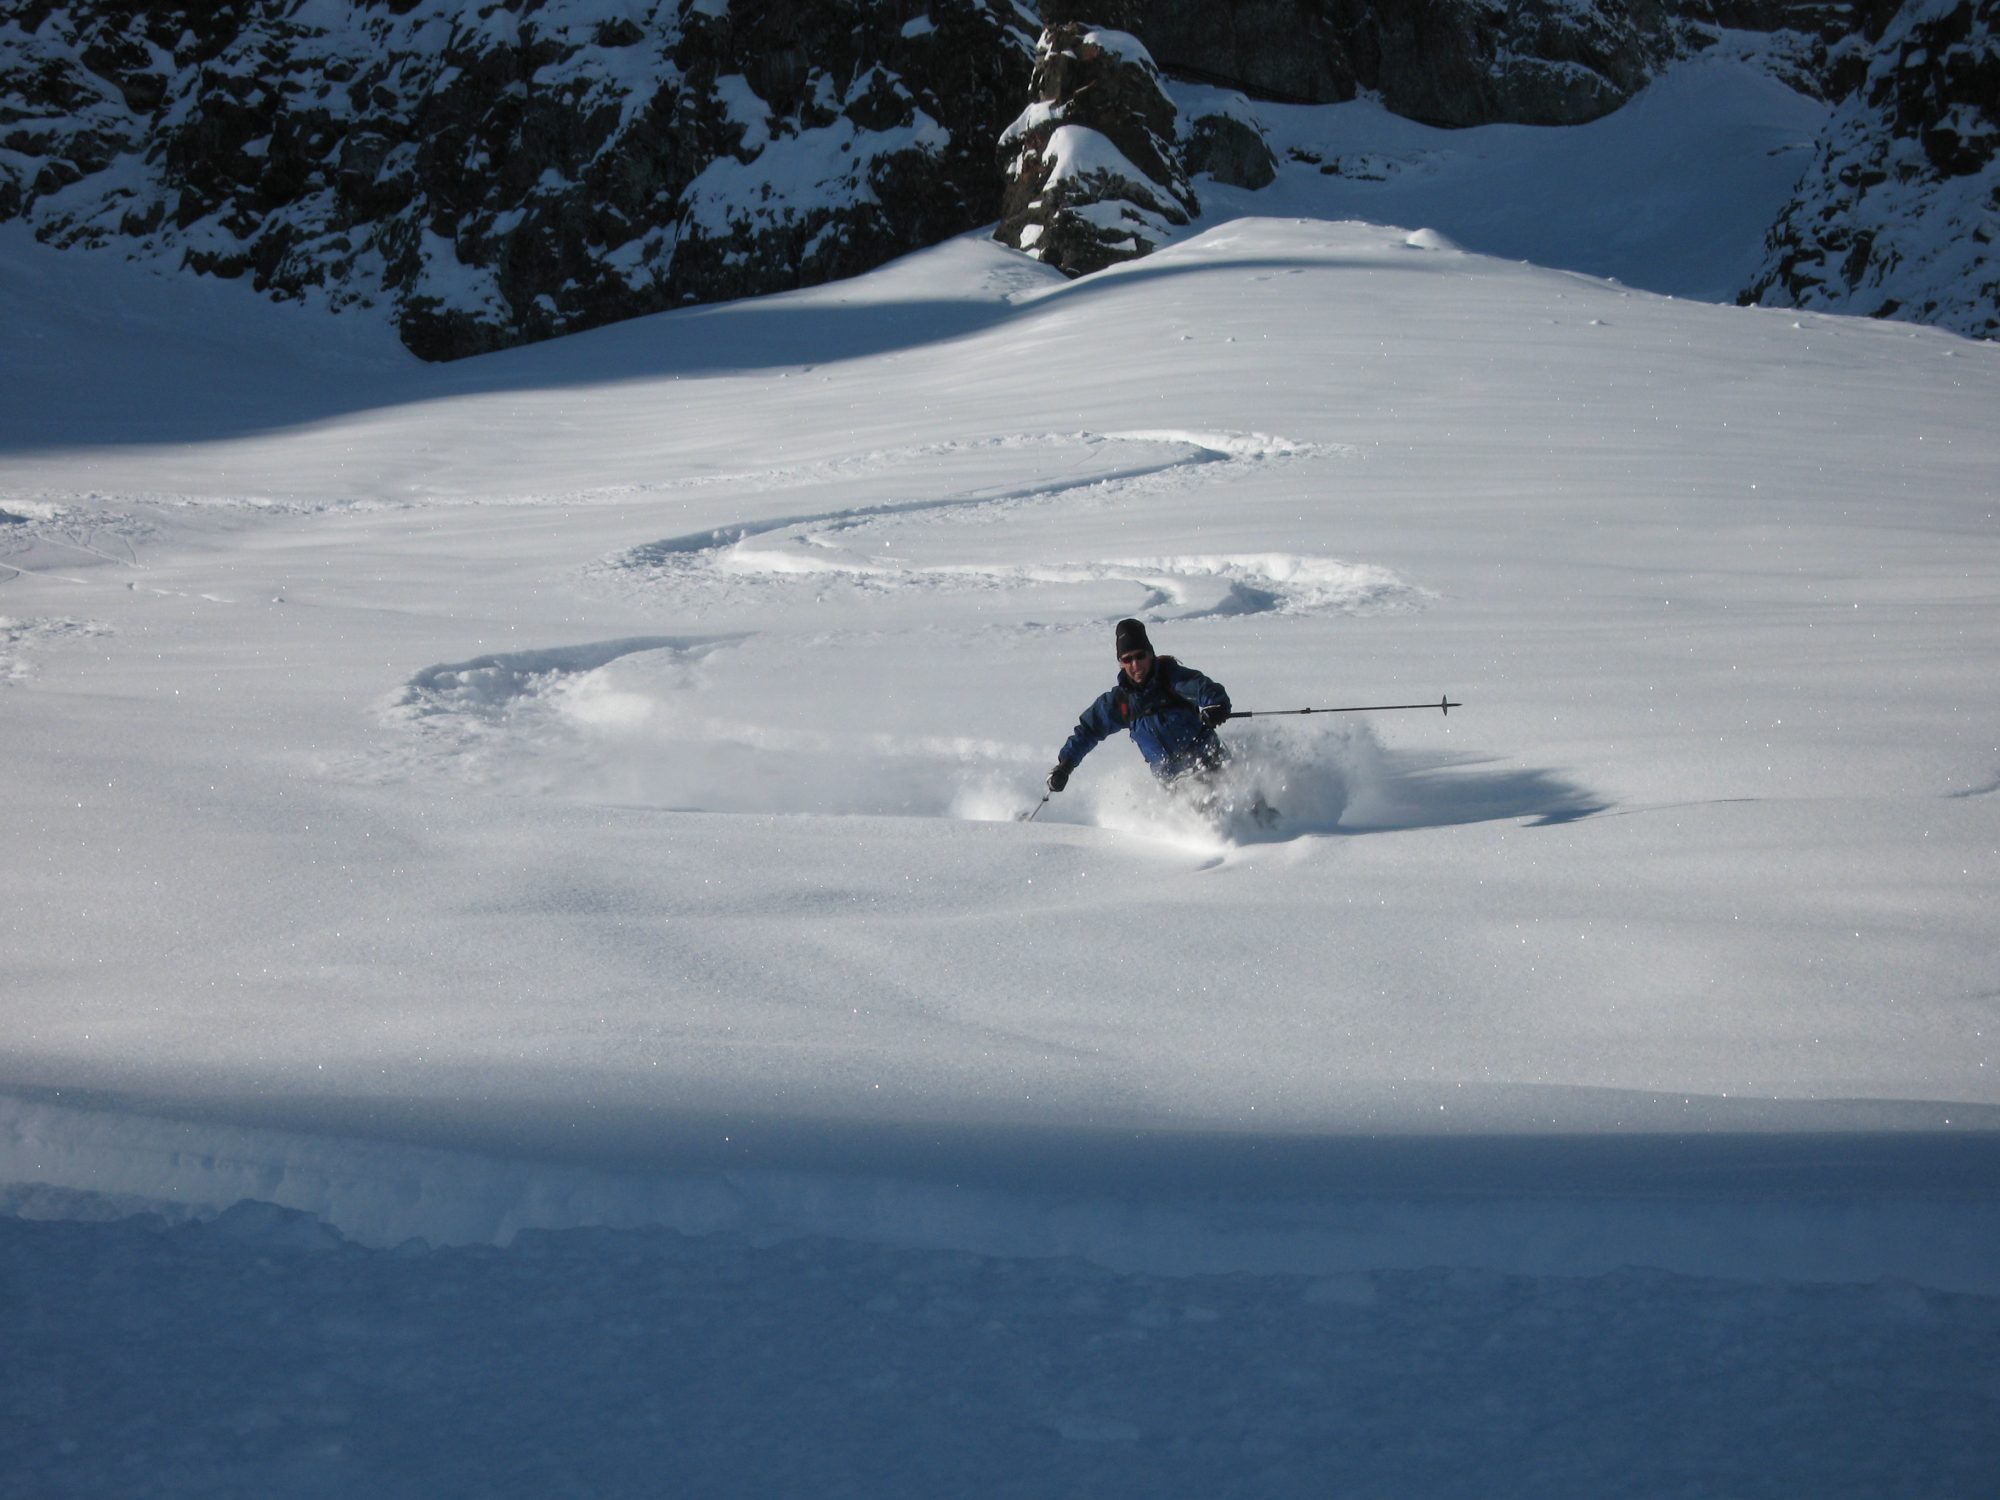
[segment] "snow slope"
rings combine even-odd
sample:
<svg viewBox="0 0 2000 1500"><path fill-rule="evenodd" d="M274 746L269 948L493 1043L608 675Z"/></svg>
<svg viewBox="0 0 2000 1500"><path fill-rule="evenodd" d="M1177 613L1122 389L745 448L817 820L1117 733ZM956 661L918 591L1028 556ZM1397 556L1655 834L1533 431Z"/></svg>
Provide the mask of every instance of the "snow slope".
<svg viewBox="0 0 2000 1500"><path fill-rule="evenodd" d="M1727 46L1668 70L1624 108L1589 124L1559 127L1505 125L1446 131L1396 116L1368 98L1329 108L1258 103L1212 87L1176 85L1182 115L1222 112L1254 124L1280 161L1280 176L1274 186L1251 194L1203 181L1199 189L1212 214L1301 213L1434 228L1469 250L1592 274L1660 293L1732 303L1763 269L1765 233L1790 199L1830 112L1827 106L1787 87L1746 55L1769 41L1737 32Z"/></svg>
<svg viewBox="0 0 2000 1500"><path fill-rule="evenodd" d="M437 370L346 322L336 343L230 289L154 283L7 238L0 433L0 706L10 858L0 865L0 1156L9 1348L2 1474L46 1493L629 1493L653 1457L698 1491L881 1488L1091 1489L1291 1492L1592 1494L1680 1430L1659 1493L1974 1493L1993 1475L2000 1101L1994 1063L1996 463L1996 351L1937 331L1709 305L1453 248L1446 233L1305 216L1224 221L1145 261L1072 284L977 237L814 292L669 315ZM1107 743L1029 825L1054 748L1111 673L1110 622L1130 612L1250 709L1460 698L1463 711L1240 722L1224 731L1284 822L1214 829L1161 802L1127 745ZM537 1336L559 1351L557 1396L476 1352ZM562 1437L527 1454L514 1434L541 1409ZM1510 1436L1541 1423L1567 1436L1533 1452ZM445 1391L419 1422L398 1392Z"/></svg>
<svg viewBox="0 0 2000 1500"><path fill-rule="evenodd" d="M500 1132L623 1133L624 1111L747 1109L774 1116L1294 1129L1601 1129L1636 1123L1926 1125L1994 1117L1985 1038L1993 746L1975 682L1994 628L1986 572L1991 351L1944 336L1675 303L1322 221L1237 221L1120 275L1008 297L1033 269L982 242L959 242L860 288L696 314L690 351L644 322L569 343L602 383L509 355L422 400L230 442L9 455L11 672L17 824L39 856L17 863L13 1082L183 1103L243 1094L274 1124L357 1098ZM1295 815L1274 840L1220 840L1162 813L1134 757L1110 746L1032 829L1014 827L1075 713L1108 682L1108 622L1135 610L1251 708L1462 697L1461 716L1253 723L1233 732ZM989 304L985 328L843 360L841 324L882 298L942 302L947 281ZM822 361L680 375L671 366L791 314L825 321ZM1139 912L1148 941L1113 938Z"/></svg>
<svg viewBox="0 0 2000 1500"><path fill-rule="evenodd" d="M0 1306L10 1357L0 1382L35 1441L0 1439L19 1493L115 1495L866 1495L1370 1495L1977 1495L1991 1488L1993 1301L1894 1284L1827 1286L1707 1280L1632 1269L1588 1279L1538 1279L1442 1268L1310 1276L1116 1274L1078 1260L931 1254L842 1239L755 1243L736 1235L579 1229L523 1235L509 1248L366 1250L280 1210L244 1203L211 1224L0 1222L0 1276L32 1276L37 1303Z"/></svg>

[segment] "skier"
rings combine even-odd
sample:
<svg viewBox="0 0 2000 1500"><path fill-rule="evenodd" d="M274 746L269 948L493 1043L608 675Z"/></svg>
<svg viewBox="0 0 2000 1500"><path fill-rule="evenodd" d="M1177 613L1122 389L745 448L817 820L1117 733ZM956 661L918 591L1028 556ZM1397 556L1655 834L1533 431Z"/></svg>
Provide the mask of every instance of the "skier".
<svg viewBox="0 0 2000 1500"><path fill-rule="evenodd" d="M1116 684L1084 711L1045 782L1050 793L1061 793L1079 762L1104 739L1121 730L1128 730L1151 769L1164 785L1191 775L1204 780L1223 764L1227 753L1214 729L1230 717L1230 700L1223 686L1171 657L1156 656L1142 621L1129 618L1117 622L1114 645L1121 668Z"/></svg>

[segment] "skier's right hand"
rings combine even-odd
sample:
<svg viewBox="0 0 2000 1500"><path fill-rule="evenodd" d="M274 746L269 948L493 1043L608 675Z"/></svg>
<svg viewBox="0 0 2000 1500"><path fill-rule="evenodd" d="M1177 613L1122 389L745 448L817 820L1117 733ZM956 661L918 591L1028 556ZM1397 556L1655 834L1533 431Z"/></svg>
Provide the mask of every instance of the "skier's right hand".
<svg viewBox="0 0 2000 1500"><path fill-rule="evenodd" d="M1051 794L1062 792L1067 784L1072 770L1068 765L1058 762L1050 771L1046 779L1046 786Z"/></svg>

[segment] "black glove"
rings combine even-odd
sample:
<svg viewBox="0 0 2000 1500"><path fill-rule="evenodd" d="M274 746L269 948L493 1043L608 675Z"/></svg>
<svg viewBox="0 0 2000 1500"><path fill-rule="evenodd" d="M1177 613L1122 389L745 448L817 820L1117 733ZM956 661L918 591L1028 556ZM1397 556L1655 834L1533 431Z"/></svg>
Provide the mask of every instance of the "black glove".
<svg viewBox="0 0 2000 1500"><path fill-rule="evenodd" d="M1209 705L1199 708L1199 719L1203 727L1212 729L1231 718L1231 709L1225 705Z"/></svg>
<svg viewBox="0 0 2000 1500"><path fill-rule="evenodd" d="M1071 767L1059 761L1048 774L1046 781L1047 788L1051 794L1063 792L1067 784L1071 773Z"/></svg>

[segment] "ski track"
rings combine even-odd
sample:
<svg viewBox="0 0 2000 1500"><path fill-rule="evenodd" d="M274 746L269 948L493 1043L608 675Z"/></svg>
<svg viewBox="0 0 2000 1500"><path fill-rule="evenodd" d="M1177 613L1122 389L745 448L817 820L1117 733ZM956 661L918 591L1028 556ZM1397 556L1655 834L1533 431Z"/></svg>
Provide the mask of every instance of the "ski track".
<svg viewBox="0 0 2000 1500"><path fill-rule="evenodd" d="M29 681L37 674L27 654L50 645L71 643L83 639L114 634L110 625L100 621L70 618L15 619L0 615L0 686L15 685Z"/></svg>
<svg viewBox="0 0 2000 1500"><path fill-rule="evenodd" d="M1142 591L1138 611L1186 620L1255 614L1361 613L1415 607L1428 595L1382 567L1286 554L1169 554L1078 562L916 562L883 556L873 530L915 523L933 545L954 535L934 528L1006 525L1048 506L1115 505L1255 464L1353 452L1258 434L1161 429L1110 433L1021 434L969 442L927 444L739 474L700 476L569 497L597 501L718 485L763 489L855 483L905 467L1007 453L1068 454L1099 461L1090 473L741 522L645 543L590 566L585 577L665 613L698 614L722 594L739 603L834 581L885 596L912 590L1008 594L1041 587L1125 584ZM739 806L722 779L698 773L652 789L662 803L729 812L826 809L995 821L1018 814L1020 772L1040 756L1032 746L958 737L877 734L861 738L701 712L693 702L661 714L658 702L603 687L593 674L630 656L667 652L669 686L695 687L680 671L760 632L710 637L644 636L493 655L425 668L384 705L384 718L416 739L360 774L367 778L438 769L478 783L506 782L574 792L581 763L625 740L672 745L683 764L742 754L855 767L815 776L815 802L792 809ZM1156 790L1115 777L1075 803L1075 816L1219 857L1230 846L1332 830L1348 800L1343 771L1270 763L1253 749L1210 814L1159 802ZM906 796L887 803L864 794L860 763L898 762ZM1272 796L1292 796L1299 814L1274 831L1251 817L1267 781ZM1343 735L1336 752L1352 754L1362 741Z"/></svg>
<svg viewBox="0 0 2000 1500"><path fill-rule="evenodd" d="M96 503L83 505L52 500L9 496L0 502L0 585L18 575L64 575L60 570L102 567L137 568L139 547L156 536L158 528L128 511Z"/></svg>
<svg viewBox="0 0 2000 1500"><path fill-rule="evenodd" d="M387 754L340 770L349 779L380 782L425 774L618 805L689 808L724 814L833 813L1003 821L1027 812L1020 790L1026 773L1042 766L1047 748L975 737L879 732L858 736L827 729L733 717L702 708L696 670L755 639L743 634L711 637L632 637L551 649L496 654L425 668L381 708L383 721L409 737ZM1248 723L1230 740L1237 756L1214 782L1213 804L1203 809L1160 790L1144 768L1115 762L1041 820L1102 826L1218 860L1237 847L1335 832L1357 792L1379 807L1394 779L1366 723L1322 723L1279 732ZM641 655L660 658L643 694L600 678L602 669ZM785 774L743 786L744 757L758 757ZM1283 811L1275 824L1259 816L1266 801Z"/></svg>
<svg viewBox="0 0 2000 1500"><path fill-rule="evenodd" d="M752 491L827 488L932 466L1023 456L1046 471L1052 455L1085 471L738 523L644 543L585 568L585 580L640 601L650 612L701 616L721 597L753 607L777 594L838 584L883 597L916 591L1008 597L1039 589L1126 584L1141 594L1131 611L1185 621L1251 615L1365 614L1420 607L1431 595L1378 565L1282 553L1196 553L1027 562L911 561L884 554L877 532L914 525L933 548L972 527L987 536L1054 506L1117 507L1270 463L1353 456L1355 449L1255 433L1152 429L1110 432L1025 433L879 449L844 457L551 496L487 497L476 503L613 503L723 487ZM649 721L642 731L697 761L747 754L838 763L808 806L762 809L726 795L728 777L704 777L657 792L670 804L726 812L836 810L992 821L1021 814L1019 781L1043 751L1030 745L977 738L881 734L854 738L680 708L672 716L597 686L597 672L629 657L659 654L670 663L664 685L696 690L695 665L760 633L628 636L438 662L414 674L379 705L379 719L400 734L390 748L326 767L338 779L371 783L429 775L556 796L590 795L595 760L619 752L635 711ZM1148 776L1112 776L1044 820L1086 822L1187 849L1215 862L1231 848L1335 829L1357 773L1379 784L1379 759L1365 735L1318 747L1318 766L1293 765L1246 731L1246 761L1232 772L1219 806L1207 815L1159 798ZM278 519L410 506L362 499L289 503L257 498L91 492L7 496L0 513L0 576L108 566L144 572L139 551L161 533L144 512L229 511ZM0 686L33 679L31 652L112 631L99 620L0 618ZM898 763L911 794L889 803L865 795L862 764ZM1250 814L1261 794L1292 804L1280 828L1262 827ZM173 594L134 578L128 589ZM880 631L855 633L854 641L880 642Z"/></svg>
<svg viewBox="0 0 2000 1500"><path fill-rule="evenodd" d="M1099 434L1033 434L966 444L938 444L878 452L859 459L735 476L734 482L767 486L861 478L909 463L1006 448L1098 450L1126 445L1169 449L1164 455L1116 464L1066 483L1043 481L751 521L670 537L629 549L590 567L586 574L601 586L660 605L700 607L719 594L741 600L774 590L824 587L830 580L878 594L911 589L1006 592L1039 585L1131 583L1145 592L1140 612L1174 611L1181 620L1259 613L1369 612L1417 605L1427 596L1386 569L1332 559L1276 554L1231 554L985 565L969 562L910 562L864 549L862 532L886 522L929 522L990 525L1050 505L1116 505L1250 463L1353 453L1350 447L1308 444L1262 434L1148 430ZM683 484L716 483L706 476Z"/></svg>
<svg viewBox="0 0 2000 1500"><path fill-rule="evenodd" d="M557 700L594 672L626 656L661 652L675 662L690 665L742 636L631 636L552 648L482 655L462 662L434 664L416 674L380 708L383 722L407 730L414 743L368 763L340 768L351 779L370 781L400 778L419 771L451 768L462 778L481 783L500 779L502 760L519 761L523 745L558 746L570 738Z"/></svg>

